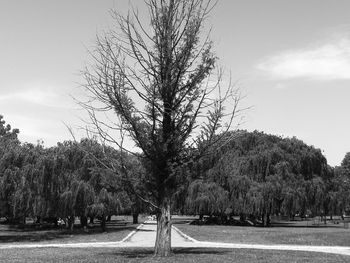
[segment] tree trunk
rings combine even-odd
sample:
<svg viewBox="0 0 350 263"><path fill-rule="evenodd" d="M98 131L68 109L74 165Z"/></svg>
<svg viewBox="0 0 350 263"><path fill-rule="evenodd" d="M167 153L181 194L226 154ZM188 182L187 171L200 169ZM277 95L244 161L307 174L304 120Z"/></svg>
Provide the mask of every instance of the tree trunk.
<svg viewBox="0 0 350 263"><path fill-rule="evenodd" d="M246 220L246 215L244 213L240 213L240 220L241 222L245 222Z"/></svg>
<svg viewBox="0 0 350 263"><path fill-rule="evenodd" d="M133 224L138 224L138 213L134 213L132 214L133 220Z"/></svg>
<svg viewBox="0 0 350 263"><path fill-rule="evenodd" d="M157 232L156 239L154 255L164 257L172 255L171 254L171 220L170 201L169 203L163 204L160 208L157 214Z"/></svg>
<svg viewBox="0 0 350 263"><path fill-rule="evenodd" d="M56 216L54 222L55 227L58 227L58 218Z"/></svg>
<svg viewBox="0 0 350 263"><path fill-rule="evenodd" d="M101 227L103 232L106 232L106 217L104 214L101 219Z"/></svg>
<svg viewBox="0 0 350 263"><path fill-rule="evenodd" d="M139 200L135 199L137 200L134 200L132 205L131 207L131 211L133 219L133 224L138 224L138 217L140 209L139 207L140 206L139 201Z"/></svg>
<svg viewBox="0 0 350 263"><path fill-rule="evenodd" d="M200 214L199 217L199 221L202 222L203 222L204 215L202 214Z"/></svg>
<svg viewBox="0 0 350 263"><path fill-rule="evenodd" d="M264 227L266 227L270 225L270 220L269 213L263 213L262 216L262 222Z"/></svg>
<svg viewBox="0 0 350 263"><path fill-rule="evenodd" d="M71 232L73 232L74 226L75 216L71 215L73 216L69 216L68 219L68 226Z"/></svg>
<svg viewBox="0 0 350 263"><path fill-rule="evenodd" d="M227 221L227 215L223 214L221 214L220 217L220 224L227 224L228 219Z"/></svg>
<svg viewBox="0 0 350 263"><path fill-rule="evenodd" d="M24 225L26 224L26 216L22 216L20 222L23 226Z"/></svg>
<svg viewBox="0 0 350 263"><path fill-rule="evenodd" d="M88 220L86 216L81 216L80 218L80 222L82 227L86 227L87 225Z"/></svg>

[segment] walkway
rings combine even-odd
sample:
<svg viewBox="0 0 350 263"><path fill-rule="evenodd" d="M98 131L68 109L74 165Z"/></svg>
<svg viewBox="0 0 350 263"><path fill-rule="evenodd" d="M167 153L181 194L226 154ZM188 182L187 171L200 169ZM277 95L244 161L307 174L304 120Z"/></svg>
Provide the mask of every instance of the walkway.
<svg viewBox="0 0 350 263"><path fill-rule="evenodd" d="M223 248L246 249L280 250L316 252L338 254L350 256L350 247L336 246L316 246L294 245L271 245L249 244L240 244L198 241L184 234L180 230L173 226L172 233L172 247L185 247L192 248L196 247L201 248ZM140 225L136 230L132 232L125 238L121 241L117 242L105 242L83 243L48 244L16 244L0 245L0 249L31 248L69 248L98 247L153 247L155 242L156 234L156 224L152 221L146 221L145 223Z"/></svg>

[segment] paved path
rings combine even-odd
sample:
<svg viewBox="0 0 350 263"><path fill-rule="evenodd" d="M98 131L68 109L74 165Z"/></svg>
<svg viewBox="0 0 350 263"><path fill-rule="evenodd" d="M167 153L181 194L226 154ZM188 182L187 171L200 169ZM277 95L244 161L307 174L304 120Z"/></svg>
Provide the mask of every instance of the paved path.
<svg viewBox="0 0 350 263"><path fill-rule="evenodd" d="M338 254L350 256L350 247L336 246L317 246L295 245L271 245L249 244L224 243L214 242L206 242L198 241L186 235L173 226L172 233L172 247L205 248L224 248L247 249L279 250L302 251L329 253ZM14 244L0 245L0 249L31 248L65 248L104 247L154 247L156 235L156 223L151 221L146 221L145 223L140 225L136 230L132 232L125 238L122 241L114 242L72 243L56 244Z"/></svg>
<svg viewBox="0 0 350 263"><path fill-rule="evenodd" d="M124 241L124 245L135 247L154 247L155 242L156 238L156 222L151 221L147 221L141 225L135 233L131 233ZM172 247L193 247L197 241L187 236L175 227L173 226L171 234L171 239Z"/></svg>

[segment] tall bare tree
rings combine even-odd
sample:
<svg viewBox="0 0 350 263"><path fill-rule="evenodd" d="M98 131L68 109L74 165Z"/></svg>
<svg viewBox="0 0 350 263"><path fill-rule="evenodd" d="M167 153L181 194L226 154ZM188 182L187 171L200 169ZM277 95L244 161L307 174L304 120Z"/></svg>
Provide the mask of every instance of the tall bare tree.
<svg viewBox="0 0 350 263"><path fill-rule="evenodd" d="M148 7L149 24L145 24L136 9L131 9L128 15L123 16L112 10L117 27L98 37L96 49L90 52L94 61L84 71L85 87L89 94L90 100L82 104L88 111L98 133L104 140L116 144L124 150L123 140L131 139L141 151L147 165L149 174L147 185L149 196L148 200L143 195L143 200L150 204L157 213L157 231L155 249L155 254L161 256L171 255L171 214L172 198L179 186L181 175L181 168L189 159L189 152L192 156L203 154L207 148L202 145L211 145L221 139L216 133L224 134L233 125L234 117L237 117L240 94L230 81L223 82L223 73L217 66L217 58L213 52L209 34L201 35L206 20L216 2L209 0L146 0L144 4ZM99 111L116 114L116 118L101 118ZM121 132L122 139L115 137L113 131Z"/></svg>

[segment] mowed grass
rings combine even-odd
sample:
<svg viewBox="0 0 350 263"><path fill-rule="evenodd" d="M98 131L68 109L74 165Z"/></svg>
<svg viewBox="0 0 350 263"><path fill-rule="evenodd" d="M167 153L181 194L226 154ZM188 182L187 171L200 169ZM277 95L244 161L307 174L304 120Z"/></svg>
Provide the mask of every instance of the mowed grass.
<svg viewBox="0 0 350 263"><path fill-rule="evenodd" d="M198 248L175 248L173 256L166 258L159 258L153 257L153 248L119 248L46 248L24 249L0 249L0 262L119 262L179 262L183 263L190 262L250 262L254 263L261 262L275 263L284 262L306 262L315 263L350 262L350 256L312 252L242 249ZM305 222L291 222L269 228L253 227L218 226L199 226L185 224L194 218L174 217L175 225L186 233L199 240L238 243L269 244L293 244L316 245L339 245L349 240L350 233L349 229L345 229L340 225L328 225L324 227L306 227ZM37 238L40 243L55 243L107 241L118 241L125 237L132 230L138 225L132 225L129 218L117 218L108 227L108 233L102 233L99 227L90 229L90 233L85 233L79 228L72 234L61 232L56 233L51 240L47 240L47 231L23 231L17 241L12 241L7 243L23 241L31 235ZM0 231L0 241L2 236L12 230ZM18 235L18 229L10 234L12 238Z"/></svg>
<svg viewBox="0 0 350 263"><path fill-rule="evenodd" d="M291 221L272 225L274 226L266 228L262 227L232 226L208 225L196 225L180 224L176 225L179 229L188 235L200 241L224 242L231 243L264 244L286 244L309 245L340 246L350 246L350 229L344 228L344 224L336 224L328 223L325 225L313 226L310 221L295 222Z"/></svg>
<svg viewBox="0 0 350 263"><path fill-rule="evenodd" d="M171 257L165 258L157 258L153 257L153 249L132 248L122 249L114 248L65 249L60 248L40 249L31 249L13 250L15 249L0 250L0 262L92 262L179 262L183 263L192 262L208 262L212 263L221 262L245 262L256 263L267 262L271 263L290 262L330 263L337 262L350 262L350 257L340 255L306 252L284 251L254 250L250 249L242 249L236 250L209 248L184 248L174 249L174 253Z"/></svg>
<svg viewBox="0 0 350 263"><path fill-rule="evenodd" d="M36 228L29 225L25 228L21 228L17 226L13 226L0 224L0 244L19 243L38 243L42 244L61 243L99 242L120 241L138 226L138 224L132 224L132 218L127 216L112 217L112 221L107 223L107 231L103 233L101 228L97 222L86 232L77 225L72 232L65 229L59 229L51 227L41 228ZM140 217L140 222L143 222L144 218Z"/></svg>

